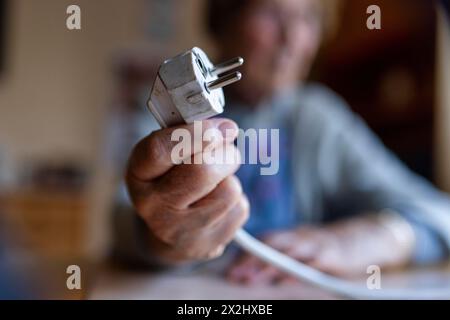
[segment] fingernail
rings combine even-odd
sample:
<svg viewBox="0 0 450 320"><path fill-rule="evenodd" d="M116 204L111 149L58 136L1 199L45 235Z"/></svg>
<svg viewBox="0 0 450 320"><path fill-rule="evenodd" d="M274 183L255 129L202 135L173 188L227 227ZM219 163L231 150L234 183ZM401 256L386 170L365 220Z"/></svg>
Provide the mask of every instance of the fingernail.
<svg viewBox="0 0 450 320"><path fill-rule="evenodd" d="M218 128L221 132L224 139L227 140L233 140L237 137L238 131L238 127L236 123L230 120L225 119L219 122L218 123Z"/></svg>

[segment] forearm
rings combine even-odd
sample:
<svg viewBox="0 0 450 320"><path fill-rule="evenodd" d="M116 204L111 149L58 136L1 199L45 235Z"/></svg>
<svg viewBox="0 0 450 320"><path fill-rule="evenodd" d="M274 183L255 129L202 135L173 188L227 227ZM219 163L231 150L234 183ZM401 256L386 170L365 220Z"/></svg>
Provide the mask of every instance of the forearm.
<svg viewBox="0 0 450 320"><path fill-rule="evenodd" d="M352 249L351 253L345 253L359 256L360 261L365 261L366 264L376 264L382 267L398 267L410 263L414 250L416 238L412 227L405 219L395 212L387 210L366 213L330 227L330 229L342 239L347 238L346 242L353 242L347 247Z"/></svg>
<svg viewBox="0 0 450 320"><path fill-rule="evenodd" d="M414 218L416 216L406 212L389 210L385 210L380 212L366 216L373 222L375 226L382 227L377 229L372 229L371 234L378 237L385 239L392 244L391 250L397 252L399 261L403 261L416 264L424 264L435 263L442 260L448 256L448 250L446 245L437 232L428 226ZM363 215L362 219L365 219Z"/></svg>

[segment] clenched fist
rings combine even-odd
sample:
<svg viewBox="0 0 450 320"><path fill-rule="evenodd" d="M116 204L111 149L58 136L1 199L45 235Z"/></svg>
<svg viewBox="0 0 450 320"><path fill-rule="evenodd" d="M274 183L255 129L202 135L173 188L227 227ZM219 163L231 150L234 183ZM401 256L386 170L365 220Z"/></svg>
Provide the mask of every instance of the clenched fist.
<svg viewBox="0 0 450 320"><path fill-rule="evenodd" d="M209 132L207 141L194 141L194 125L185 125L156 131L139 142L135 147L130 158L126 176L129 194L137 211L146 223L149 233L149 241L153 255L165 263L177 263L203 259L209 259L219 256L238 230L247 220L249 212L249 203L243 192L239 181L234 175L240 165L240 155L233 143L238 134L237 124L227 119L210 119L202 122L202 133ZM172 133L177 129L184 129L192 138L190 152L186 157L204 156L212 160L216 155L225 154L236 161L209 162L200 164L184 164L174 165L172 150L180 142L172 140Z"/></svg>

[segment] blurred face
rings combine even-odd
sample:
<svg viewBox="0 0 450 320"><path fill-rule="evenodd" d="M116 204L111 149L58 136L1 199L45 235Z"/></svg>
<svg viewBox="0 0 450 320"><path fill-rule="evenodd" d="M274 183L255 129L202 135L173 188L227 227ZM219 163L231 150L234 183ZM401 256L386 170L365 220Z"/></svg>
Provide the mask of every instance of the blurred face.
<svg viewBox="0 0 450 320"><path fill-rule="evenodd" d="M315 0L251 0L250 4L239 17L232 29L227 35L227 41L224 42L223 51L228 54L241 55L246 59L243 69L243 78L240 90L258 96L254 98L269 96L278 91L297 85L299 79L304 79L308 74L311 65L320 43L321 33L321 21L319 1Z"/></svg>

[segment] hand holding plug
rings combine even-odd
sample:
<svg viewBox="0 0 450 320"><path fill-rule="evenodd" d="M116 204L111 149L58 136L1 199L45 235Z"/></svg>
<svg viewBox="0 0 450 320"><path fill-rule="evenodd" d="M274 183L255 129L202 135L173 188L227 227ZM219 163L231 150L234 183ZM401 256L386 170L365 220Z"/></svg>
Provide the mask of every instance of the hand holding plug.
<svg viewBox="0 0 450 320"><path fill-rule="evenodd" d="M222 87L239 80L241 76L238 72L222 75L244 63L240 57L220 65L214 66L202 50L195 48L161 64L147 105L163 129L154 132L137 144L130 158L127 175L127 182L130 195L136 209L148 227L148 240L153 254L161 261L168 264L204 259L210 259L221 255L225 247L233 238L235 233L247 220L249 212L249 205L239 181L234 175L241 162L230 163L174 164L171 154L176 142L171 139L172 133L178 129L188 130L191 137L195 137L193 121L202 120L202 133L213 128L218 135L211 141L192 141L191 153L186 157L195 157L198 153L213 152L221 148L227 153L240 159L238 150L233 143L238 133L238 127L233 121L226 119L206 119L223 112L225 102Z"/></svg>

